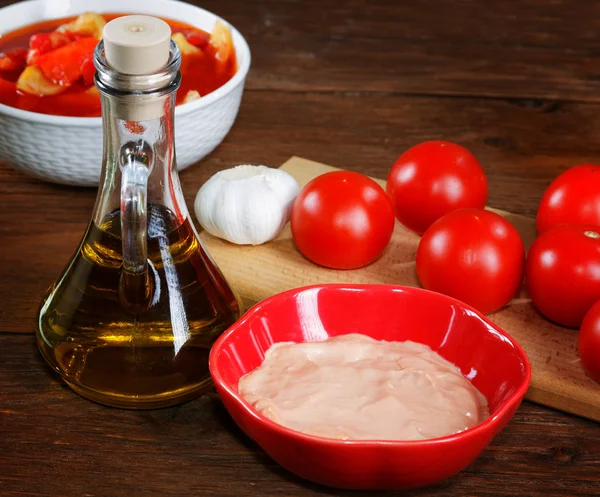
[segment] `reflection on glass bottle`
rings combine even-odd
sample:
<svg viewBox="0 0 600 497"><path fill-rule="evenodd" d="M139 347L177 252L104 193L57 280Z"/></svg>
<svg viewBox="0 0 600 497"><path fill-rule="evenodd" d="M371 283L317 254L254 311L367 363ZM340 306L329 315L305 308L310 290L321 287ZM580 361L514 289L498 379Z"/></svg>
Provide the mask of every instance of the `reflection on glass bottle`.
<svg viewBox="0 0 600 497"><path fill-rule="evenodd" d="M102 95L104 135L103 173L94 213L78 250L43 302L38 317L38 345L45 359L75 391L95 401L119 407L146 408L166 406L192 398L209 388L208 353L215 339L240 316L240 305L220 272L201 244L184 202L175 165L173 134L175 92L179 84L179 52L172 43L169 63L149 80L139 75L128 77L115 71L107 64L101 43L96 51L97 85ZM131 110L141 86L147 96L144 108Z"/></svg>

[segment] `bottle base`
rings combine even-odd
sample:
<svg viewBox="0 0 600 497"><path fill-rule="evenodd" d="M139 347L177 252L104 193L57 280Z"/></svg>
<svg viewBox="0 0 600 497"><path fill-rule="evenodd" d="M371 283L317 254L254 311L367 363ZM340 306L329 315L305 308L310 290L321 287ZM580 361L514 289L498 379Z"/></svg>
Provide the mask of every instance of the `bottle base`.
<svg viewBox="0 0 600 497"><path fill-rule="evenodd" d="M38 348L42 356L48 364L57 374L60 379L74 391L81 396L94 402L111 407L138 410L163 408L180 404L191 400L213 389L212 379L208 373L203 379L179 388L167 388L163 391L141 394L136 394L132 392L123 393L114 390L114 381L111 389L90 388L77 381L84 369L82 365L89 364L94 361L98 362L98 358L91 359L91 355L78 356L74 354L70 357L70 366L77 365L82 366L73 371L71 375L66 374L65 368L61 367L64 357L62 357L62 361L58 360L55 349L49 349L40 332L36 334ZM119 358L121 347L114 350L110 350L100 357L102 363L106 356Z"/></svg>
<svg viewBox="0 0 600 497"><path fill-rule="evenodd" d="M190 401L209 391L213 385L210 379L195 387L185 391L170 392L166 394L143 397L135 397L116 395L108 395L104 393L93 390L71 382L64 378L62 379L74 392L87 399L99 404L117 408L135 410L145 410L163 408L169 407Z"/></svg>

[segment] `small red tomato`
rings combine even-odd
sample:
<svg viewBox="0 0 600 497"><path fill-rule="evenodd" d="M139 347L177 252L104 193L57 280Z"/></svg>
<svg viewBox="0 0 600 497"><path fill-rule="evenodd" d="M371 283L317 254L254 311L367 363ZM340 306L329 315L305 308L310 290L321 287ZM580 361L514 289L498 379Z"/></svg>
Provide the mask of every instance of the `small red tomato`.
<svg viewBox="0 0 600 497"><path fill-rule="evenodd" d="M600 383L600 299L591 308L586 314L581 325L578 341L578 348L580 357L583 365L591 378L595 381Z"/></svg>
<svg viewBox="0 0 600 497"><path fill-rule="evenodd" d="M600 299L600 230L593 226L569 225L558 225L540 235L533 243L528 253L526 269L526 285L534 306L545 316L551 320L569 327L579 327L585 314L596 301Z"/></svg>
<svg viewBox="0 0 600 497"><path fill-rule="evenodd" d="M484 208L487 200L488 186L484 172L478 161L467 149L454 143L443 141L428 141L417 145L404 152L396 161L389 174L387 184L387 192L392 200L397 218L403 225L420 234L439 218L451 211L460 208Z"/></svg>
<svg viewBox="0 0 600 497"><path fill-rule="evenodd" d="M423 235L418 247L416 257L416 265L417 275L424 288L451 296L474 307L483 313L489 313L499 309L510 301L517 292L523 278L525 259L525 249L519 234L509 222L498 214L481 209L458 209L447 214L432 224Z"/></svg>
<svg viewBox="0 0 600 497"><path fill-rule="evenodd" d="M537 212L537 229L540 234L559 224L574 224L600 226L600 165L580 165L567 170L554 179L543 195Z"/></svg>
<svg viewBox="0 0 600 497"><path fill-rule="evenodd" d="M304 187L294 202L291 217L291 227L294 240L301 253L316 264L335 269L355 269L373 262L383 251L389 242L393 232L395 221L391 203L382 187L366 176L355 172L345 171L334 171L316 177Z"/></svg>

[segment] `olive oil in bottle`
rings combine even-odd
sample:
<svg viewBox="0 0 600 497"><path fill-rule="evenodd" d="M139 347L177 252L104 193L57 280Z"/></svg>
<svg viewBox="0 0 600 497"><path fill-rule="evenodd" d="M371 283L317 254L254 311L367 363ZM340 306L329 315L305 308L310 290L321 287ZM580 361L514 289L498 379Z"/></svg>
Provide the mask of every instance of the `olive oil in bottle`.
<svg viewBox="0 0 600 497"><path fill-rule="evenodd" d="M175 93L179 85L180 56L175 44L170 42L170 31L163 21L145 16L128 16L112 21L106 26L104 40L96 49L97 85L102 97L104 140L103 172L94 213L77 251L61 276L50 289L39 310L37 337L40 350L51 367L78 393L100 403L126 408L150 408L171 405L197 396L209 387L208 353L215 339L240 316L239 303L220 272L203 247L193 226L182 195L175 163L173 132Z"/></svg>

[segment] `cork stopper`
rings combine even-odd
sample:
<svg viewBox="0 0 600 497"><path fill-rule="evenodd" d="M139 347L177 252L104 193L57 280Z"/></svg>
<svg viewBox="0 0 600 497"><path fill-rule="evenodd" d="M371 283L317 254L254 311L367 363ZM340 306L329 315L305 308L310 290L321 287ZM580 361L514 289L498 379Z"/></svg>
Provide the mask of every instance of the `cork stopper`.
<svg viewBox="0 0 600 497"><path fill-rule="evenodd" d="M117 18L107 23L103 31L104 56L107 65L116 72L129 78L128 90L147 90L148 84L153 76L160 73L169 63L171 44L171 29L165 21L154 17L141 15L131 15ZM129 121L146 121L159 118L165 114L164 98L156 95L126 96L113 111L119 119Z"/></svg>
<svg viewBox="0 0 600 497"><path fill-rule="evenodd" d="M140 75L151 74L161 69L167 64L169 57L171 30L168 24L163 20L149 16L139 15L132 15L117 18L107 23L104 28L103 35L106 60L111 67L120 73L132 75Z"/></svg>

